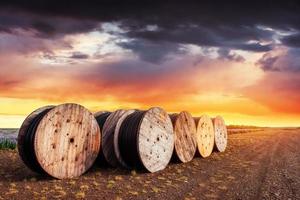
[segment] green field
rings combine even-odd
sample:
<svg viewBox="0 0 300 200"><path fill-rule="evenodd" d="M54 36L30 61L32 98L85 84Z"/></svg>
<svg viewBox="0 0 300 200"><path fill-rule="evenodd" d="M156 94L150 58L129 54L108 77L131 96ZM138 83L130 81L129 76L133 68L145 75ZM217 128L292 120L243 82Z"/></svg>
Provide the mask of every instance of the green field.
<svg viewBox="0 0 300 200"><path fill-rule="evenodd" d="M0 149L15 149L16 147L16 141L18 130L19 129L0 129Z"/></svg>
<svg viewBox="0 0 300 200"><path fill-rule="evenodd" d="M0 139L0 150L7 149L15 149L16 147L16 142L9 139Z"/></svg>

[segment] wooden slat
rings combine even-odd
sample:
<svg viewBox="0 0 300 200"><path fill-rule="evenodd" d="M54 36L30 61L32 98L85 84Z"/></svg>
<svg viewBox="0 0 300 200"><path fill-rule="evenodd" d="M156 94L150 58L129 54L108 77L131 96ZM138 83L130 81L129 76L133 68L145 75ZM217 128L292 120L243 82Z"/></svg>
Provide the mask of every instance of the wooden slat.
<svg viewBox="0 0 300 200"><path fill-rule="evenodd" d="M38 161L43 169L50 175L58 179L77 177L84 173L92 166L98 154L100 147L100 130L93 114L83 107L76 104L63 104L54 108L47 113L40 122L37 128L34 143L36 155Z"/></svg>

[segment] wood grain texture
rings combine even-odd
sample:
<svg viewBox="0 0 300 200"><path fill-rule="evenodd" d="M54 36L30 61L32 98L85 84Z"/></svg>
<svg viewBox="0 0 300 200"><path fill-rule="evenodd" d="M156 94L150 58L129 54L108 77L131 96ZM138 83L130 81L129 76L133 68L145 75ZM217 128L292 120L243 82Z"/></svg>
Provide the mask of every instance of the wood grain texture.
<svg viewBox="0 0 300 200"><path fill-rule="evenodd" d="M23 122L19 130L17 141L18 152L22 160L27 167L34 171L34 167L32 167L32 163L30 163L25 153L26 149L24 149L25 141L25 137L27 133L29 127L36 117L45 110L53 108L54 106L50 105L52 106L46 106L39 108L31 113L32 114L29 114Z"/></svg>
<svg viewBox="0 0 300 200"><path fill-rule="evenodd" d="M227 134L227 129L224 120L221 116L217 116L217 117L213 119L214 128L215 140L215 145L216 149L220 152L224 152L227 146L228 135Z"/></svg>
<svg viewBox="0 0 300 200"><path fill-rule="evenodd" d="M123 167L128 169L130 168L125 162L121 155L119 145L119 140L120 128L123 122L126 118L126 117L136 111L134 110L126 110L118 120L115 127L114 138L114 149L115 155L117 159L119 165Z"/></svg>
<svg viewBox="0 0 300 200"><path fill-rule="evenodd" d="M109 165L113 167L117 167L119 163L115 153L114 146L114 137L116 126L119 120L126 112L126 110L125 110L119 109L121 110L115 110L117 111L111 113L106 120L103 127L102 136L102 149L104 157L106 161Z"/></svg>
<svg viewBox="0 0 300 200"><path fill-rule="evenodd" d="M182 162L188 162L192 160L197 150L196 125L194 120L190 113L185 111L183 111L178 114L176 114L170 115L173 125L174 134L175 138L175 142L174 155Z"/></svg>
<svg viewBox="0 0 300 200"><path fill-rule="evenodd" d="M37 159L43 169L50 175L56 178L60 179L76 177L80 176L90 168L94 162L98 154L100 147L100 140L101 140L99 127L92 113L80 105L74 104L62 104L54 108L47 113L40 122L37 128L34 143L35 150Z"/></svg>
<svg viewBox="0 0 300 200"><path fill-rule="evenodd" d="M197 125L197 138L198 150L201 156L205 158L206 157L207 157L212 153L214 145L214 130L213 123L210 117L206 115L204 115L199 118L196 119Z"/></svg>
<svg viewBox="0 0 300 200"><path fill-rule="evenodd" d="M150 172L155 172L164 169L168 164L172 156L173 151L174 147L174 135L172 123L170 118L168 114L161 108L156 107L148 110L144 115L141 121L140 120L138 139L137 137L138 150L140 159L144 167Z"/></svg>

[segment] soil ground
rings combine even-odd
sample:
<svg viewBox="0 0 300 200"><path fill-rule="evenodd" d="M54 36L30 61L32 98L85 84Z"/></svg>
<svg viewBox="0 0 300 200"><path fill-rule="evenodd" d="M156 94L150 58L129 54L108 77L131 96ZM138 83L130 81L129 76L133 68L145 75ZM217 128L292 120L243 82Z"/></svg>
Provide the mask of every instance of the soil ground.
<svg viewBox="0 0 300 200"><path fill-rule="evenodd" d="M229 135L229 143L226 152L222 153L215 152L209 157L205 159L197 157L191 162L184 164L172 163L164 170L154 174L138 171L130 171L119 169L102 168L95 166L84 175L76 179L66 180L58 180L31 172L21 161L16 150L0 150L0 199L72 199L76 198L99 199L175 199L300 199L300 129L264 129L266 130L246 133Z"/></svg>

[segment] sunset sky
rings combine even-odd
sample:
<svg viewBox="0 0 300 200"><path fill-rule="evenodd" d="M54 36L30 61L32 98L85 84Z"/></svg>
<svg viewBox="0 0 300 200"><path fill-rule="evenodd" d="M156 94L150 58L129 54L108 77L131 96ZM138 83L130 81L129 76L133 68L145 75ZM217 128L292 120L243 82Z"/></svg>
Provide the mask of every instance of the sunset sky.
<svg viewBox="0 0 300 200"><path fill-rule="evenodd" d="M100 3L79 1L47 1L32 1L32 5L25 1L0 1L0 128L19 127L26 116L34 110L44 105L71 102L82 104L94 112L101 110L114 110L120 108L133 108L146 109L153 106L161 106L169 112L190 111L195 117L204 114L223 116L227 124L237 124L267 126L300 126L300 5L295 1L285 1L281 3L256 3L252 1L243 4L231 3L221 4L216 1L198 4L191 1L156 3L160 1L104 1Z"/></svg>

